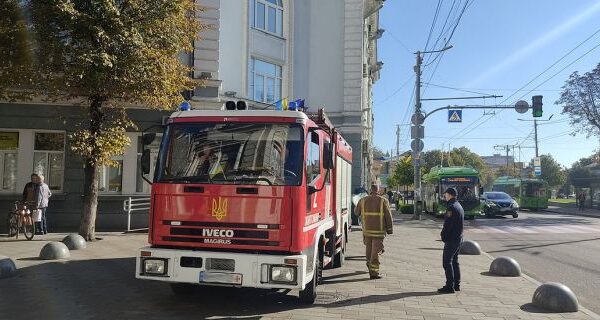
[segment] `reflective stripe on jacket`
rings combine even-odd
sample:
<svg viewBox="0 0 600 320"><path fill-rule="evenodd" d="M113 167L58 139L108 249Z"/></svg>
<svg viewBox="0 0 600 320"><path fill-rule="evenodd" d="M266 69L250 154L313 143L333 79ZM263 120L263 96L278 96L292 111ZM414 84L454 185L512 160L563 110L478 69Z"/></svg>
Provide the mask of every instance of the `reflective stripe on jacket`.
<svg viewBox="0 0 600 320"><path fill-rule="evenodd" d="M390 235L393 231L393 224L389 206L385 198L377 196L369 196L360 200L359 207L363 230L363 235L369 237L384 238L386 233Z"/></svg>

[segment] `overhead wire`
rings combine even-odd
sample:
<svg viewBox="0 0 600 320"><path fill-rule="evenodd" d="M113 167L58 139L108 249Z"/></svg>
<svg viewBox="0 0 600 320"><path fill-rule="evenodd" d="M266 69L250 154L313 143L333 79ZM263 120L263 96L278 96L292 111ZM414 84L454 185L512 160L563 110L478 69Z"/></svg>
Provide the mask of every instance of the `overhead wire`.
<svg viewBox="0 0 600 320"><path fill-rule="evenodd" d="M597 30L557 60L527 83L521 87L512 94L503 100L500 104L502 105L517 93L521 91L532 83L564 59L573 52L600 32L600 29ZM473 123L450 138L449 137L448 141L455 139L458 135L463 134L467 134L471 132L479 127L497 115L497 114L492 115L483 121L478 123L475 127L471 128L470 129L471 125L475 123L485 117L485 113ZM534 88L530 90L519 98L520 99L522 98L550 80L570 66L597 48L600 44L599 44L594 47L585 53L556 73ZM502 109L497 113L500 113L506 109ZM470 130L465 132L468 128Z"/></svg>

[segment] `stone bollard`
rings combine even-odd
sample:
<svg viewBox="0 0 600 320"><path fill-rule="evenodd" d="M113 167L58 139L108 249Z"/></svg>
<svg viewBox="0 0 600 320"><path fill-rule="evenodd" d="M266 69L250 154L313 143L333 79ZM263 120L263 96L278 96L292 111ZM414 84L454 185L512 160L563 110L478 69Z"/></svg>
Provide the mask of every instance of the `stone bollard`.
<svg viewBox="0 0 600 320"><path fill-rule="evenodd" d="M481 249L478 243L474 241L470 240L464 240L461 245L460 250L460 254L469 255L481 255Z"/></svg>
<svg viewBox="0 0 600 320"><path fill-rule="evenodd" d="M49 242L44 246L40 252L39 258L43 260L48 260L65 259L70 257L70 252L68 248L64 243L60 242Z"/></svg>
<svg viewBox="0 0 600 320"><path fill-rule="evenodd" d="M62 243L63 243L67 246L69 250L77 250L84 249L88 246L85 240L81 235L77 234L71 234L62 239Z"/></svg>
<svg viewBox="0 0 600 320"><path fill-rule="evenodd" d="M508 257L499 257L494 259L491 264L489 269L490 273L501 276L516 277L521 276L521 269L519 263L515 259Z"/></svg>
<svg viewBox="0 0 600 320"><path fill-rule="evenodd" d="M11 258L3 256L0 256L0 279L4 278L8 278L11 277L15 275L17 270L16 266L14 262Z"/></svg>
<svg viewBox="0 0 600 320"><path fill-rule="evenodd" d="M571 290L571 289L564 285L559 283L546 283L539 286L534 293L532 303L536 306L543 309L556 312L577 312L579 309L578 301L575 295Z"/></svg>

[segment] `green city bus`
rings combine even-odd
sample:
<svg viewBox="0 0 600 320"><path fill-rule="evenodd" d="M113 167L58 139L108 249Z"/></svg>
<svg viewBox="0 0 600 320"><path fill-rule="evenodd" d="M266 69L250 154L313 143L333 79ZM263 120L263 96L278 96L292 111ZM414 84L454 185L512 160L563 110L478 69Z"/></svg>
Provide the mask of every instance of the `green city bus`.
<svg viewBox="0 0 600 320"><path fill-rule="evenodd" d="M528 209L532 210L545 209L548 207L547 184L544 180L538 179L526 179L509 177L505 176L506 177L500 177L495 180L493 187L493 191L501 191L507 193L515 199L521 209Z"/></svg>
<svg viewBox="0 0 600 320"><path fill-rule="evenodd" d="M480 181L480 175L478 171L470 167L433 167L429 173L423 176L422 197L424 202L423 206L426 212L441 216L446 212L446 207L445 202L442 197L444 191L448 188L452 187L457 190L457 199L464 209L465 215L465 219L473 219L477 216L482 216L483 208L480 198L480 192L481 188Z"/></svg>

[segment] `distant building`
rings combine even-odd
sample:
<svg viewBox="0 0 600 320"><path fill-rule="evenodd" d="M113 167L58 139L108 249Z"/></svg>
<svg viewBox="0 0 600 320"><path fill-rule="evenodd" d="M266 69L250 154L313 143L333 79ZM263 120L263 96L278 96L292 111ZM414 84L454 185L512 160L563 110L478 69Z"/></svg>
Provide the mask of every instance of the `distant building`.
<svg viewBox="0 0 600 320"><path fill-rule="evenodd" d="M504 156L500 154L495 154L491 156L482 156L481 158L495 173L500 167L508 165L513 165L515 161L513 156Z"/></svg>

